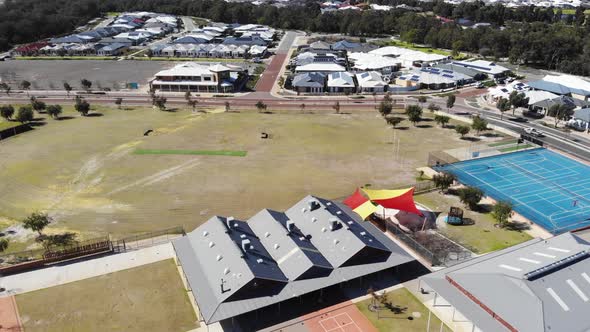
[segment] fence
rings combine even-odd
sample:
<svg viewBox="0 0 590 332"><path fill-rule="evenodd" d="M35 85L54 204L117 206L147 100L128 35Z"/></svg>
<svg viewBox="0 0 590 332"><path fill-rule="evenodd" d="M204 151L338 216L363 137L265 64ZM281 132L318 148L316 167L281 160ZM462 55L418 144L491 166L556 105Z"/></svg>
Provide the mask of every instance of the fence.
<svg viewBox="0 0 590 332"><path fill-rule="evenodd" d="M0 131L0 140L2 140L33 129L27 124L22 124L17 126L10 128L5 129Z"/></svg>
<svg viewBox="0 0 590 332"><path fill-rule="evenodd" d="M137 249L151 246L163 243L167 243L173 239L187 234L182 226L173 227L161 230L150 232L141 233L114 240L113 242L113 246L116 251L123 251Z"/></svg>
<svg viewBox="0 0 590 332"><path fill-rule="evenodd" d="M432 264L432 266L451 266L472 257L472 253L437 232L432 230L422 231L411 234L405 232L391 221L386 221L386 229L396 237Z"/></svg>

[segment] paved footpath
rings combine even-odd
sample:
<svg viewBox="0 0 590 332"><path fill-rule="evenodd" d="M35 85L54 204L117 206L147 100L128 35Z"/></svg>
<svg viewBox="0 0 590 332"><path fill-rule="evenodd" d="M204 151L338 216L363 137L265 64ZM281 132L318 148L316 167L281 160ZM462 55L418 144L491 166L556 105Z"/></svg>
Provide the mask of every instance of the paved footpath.
<svg viewBox="0 0 590 332"><path fill-rule="evenodd" d="M61 264L42 269L8 276L0 278L0 286L6 288L5 292L0 294L1 297L23 293L55 286L81 280L156 262L174 257L175 253L171 243L167 243L133 251L121 253L69 264Z"/></svg>

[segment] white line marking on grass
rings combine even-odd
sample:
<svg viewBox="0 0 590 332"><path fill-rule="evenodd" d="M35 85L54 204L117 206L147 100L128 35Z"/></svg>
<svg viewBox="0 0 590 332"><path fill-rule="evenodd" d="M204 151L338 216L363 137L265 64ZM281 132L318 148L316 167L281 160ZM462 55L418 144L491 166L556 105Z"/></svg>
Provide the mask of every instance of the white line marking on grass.
<svg viewBox="0 0 590 332"><path fill-rule="evenodd" d="M567 305L555 292L552 288L547 288L548 293L552 296L555 301L559 304L564 311L569 311L569 307Z"/></svg>
<svg viewBox="0 0 590 332"><path fill-rule="evenodd" d="M566 281L568 284L577 294L584 302L588 302L589 299L571 279L569 279Z"/></svg>

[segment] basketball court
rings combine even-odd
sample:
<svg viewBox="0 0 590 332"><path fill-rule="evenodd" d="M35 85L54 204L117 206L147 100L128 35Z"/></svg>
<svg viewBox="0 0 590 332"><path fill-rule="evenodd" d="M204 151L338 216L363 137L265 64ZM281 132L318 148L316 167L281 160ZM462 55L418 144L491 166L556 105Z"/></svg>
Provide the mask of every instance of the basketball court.
<svg viewBox="0 0 590 332"><path fill-rule="evenodd" d="M489 196L498 201L507 201L512 203L513 210L552 233L557 234L590 225L590 166L551 151L540 148L454 163L438 167L442 171L447 171L456 175L459 181L463 184L480 188Z"/></svg>

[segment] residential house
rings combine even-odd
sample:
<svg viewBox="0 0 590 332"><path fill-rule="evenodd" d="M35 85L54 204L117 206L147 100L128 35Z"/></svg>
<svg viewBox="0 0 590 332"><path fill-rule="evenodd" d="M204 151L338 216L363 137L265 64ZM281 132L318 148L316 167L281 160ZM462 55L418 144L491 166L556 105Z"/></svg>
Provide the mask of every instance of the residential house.
<svg viewBox="0 0 590 332"><path fill-rule="evenodd" d="M239 75L245 71L240 67L231 67L218 64L210 65L203 65L192 62L188 62L177 65L172 68L158 72L150 83L151 88L155 90L168 91L185 92L184 91L217 93L222 92L233 92L239 84L241 77L245 77L245 75Z"/></svg>
<svg viewBox="0 0 590 332"><path fill-rule="evenodd" d="M291 85L295 91L299 92L314 93L323 93L325 88L326 79L326 75L322 73L312 72L295 75L292 81Z"/></svg>
<svg viewBox="0 0 590 332"><path fill-rule="evenodd" d="M383 80L381 74L375 71L365 72L355 74L358 84L358 91L368 93L377 92L381 93L385 91L387 87L388 83Z"/></svg>
<svg viewBox="0 0 590 332"><path fill-rule="evenodd" d="M246 45L251 46L255 45L262 46L266 46L270 43L268 41L257 35L251 35L253 36L243 37L228 37L224 39L222 43L224 44L239 45Z"/></svg>
<svg viewBox="0 0 590 332"><path fill-rule="evenodd" d="M335 93L352 93L356 91L356 87L354 79L352 75L347 72L334 72L329 74L328 75L327 88L328 92Z"/></svg>
<svg viewBox="0 0 590 332"><path fill-rule="evenodd" d="M335 72L342 72L346 71L346 68L340 65L333 63L312 63L301 66L297 66L295 69L295 73L312 72L328 73Z"/></svg>
<svg viewBox="0 0 590 332"><path fill-rule="evenodd" d="M116 56L121 55L121 54L129 49L129 47L127 44L119 43L115 43L113 44L107 45L97 50L97 54L101 56Z"/></svg>

